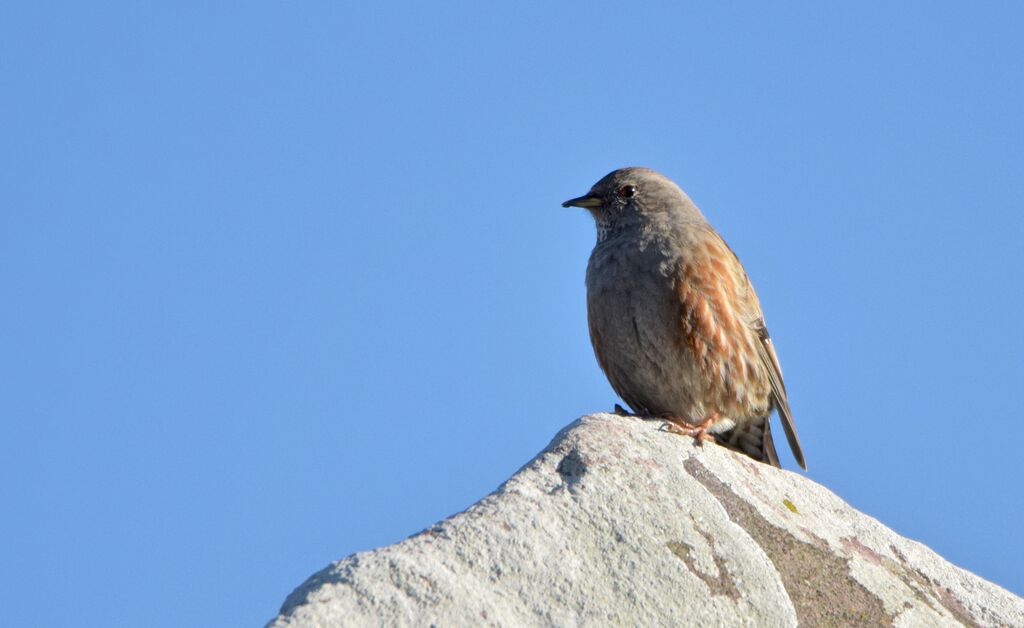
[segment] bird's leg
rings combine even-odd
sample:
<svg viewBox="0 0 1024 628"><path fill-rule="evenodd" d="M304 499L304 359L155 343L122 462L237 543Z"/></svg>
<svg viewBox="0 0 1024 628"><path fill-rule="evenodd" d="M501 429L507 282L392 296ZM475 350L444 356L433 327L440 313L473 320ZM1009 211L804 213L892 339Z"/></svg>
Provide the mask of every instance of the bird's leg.
<svg viewBox="0 0 1024 628"><path fill-rule="evenodd" d="M687 422L678 416L667 415L659 417L667 422L663 424L662 429L677 434L687 436L692 436L695 440L698 446L702 445L704 441L715 442L714 436L706 432L720 416L718 412L714 412L706 417L701 423L695 425Z"/></svg>
<svg viewBox="0 0 1024 628"><path fill-rule="evenodd" d="M623 408L620 404L616 403L614 407L614 414L621 416L634 416Z"/></svg>

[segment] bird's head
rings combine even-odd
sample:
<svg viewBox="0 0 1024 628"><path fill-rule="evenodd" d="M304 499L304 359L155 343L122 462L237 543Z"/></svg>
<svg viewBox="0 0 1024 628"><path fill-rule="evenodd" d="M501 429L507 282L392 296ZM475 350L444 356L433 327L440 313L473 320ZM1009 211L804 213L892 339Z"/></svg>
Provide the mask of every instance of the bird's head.
<svg viewBox="0 0 1024 628"><path fill-rule="evenodd" d="M665 220L704 220L698 209L681 189L671 180L657 172L647 168L629 167L613 171L594 184L587 194L564 202L563 207L575 206L587 209L595 219L600 234L633 224L641 225L652 219Z"/></svg>

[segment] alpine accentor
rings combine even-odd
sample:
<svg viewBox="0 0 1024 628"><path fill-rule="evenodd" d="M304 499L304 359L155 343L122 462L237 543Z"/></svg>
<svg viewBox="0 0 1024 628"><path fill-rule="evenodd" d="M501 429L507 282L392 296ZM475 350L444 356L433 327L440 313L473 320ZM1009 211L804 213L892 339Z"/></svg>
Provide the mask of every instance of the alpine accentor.
<svg viewBox="0 0 1024 628"><path fill-rule="evenodd" d="M804 457L795 429L780 368L754 289L737 257L684 192L667 177L646 168L626 168L612 172L596 183L587 194L562 204L587 208L597 223L597 241L589 260L586 276L589 329L597 360L617 393L636 414L664 418L672 430L717 442L777 467L779 463L770 430L769 414L777 410L796 461L806 470Z"/></svg>

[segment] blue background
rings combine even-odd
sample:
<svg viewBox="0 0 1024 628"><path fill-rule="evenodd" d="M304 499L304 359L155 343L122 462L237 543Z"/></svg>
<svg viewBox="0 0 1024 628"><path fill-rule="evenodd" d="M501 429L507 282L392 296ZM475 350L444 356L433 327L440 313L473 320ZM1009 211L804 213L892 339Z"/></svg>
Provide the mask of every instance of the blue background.
<svg viewBox="0 0 1024 628"><path fill-rule="evenodd" d="M611 408L616 400L592 356L586 331L583 274L595 231L585 211L558 207L615 167L647 164L680 182L739 254L758 288L783 365L812 478L887 525L1018 594L1024 593L1020 457L1024 327L1021 323L1024 220L1024 43L1020 3L693 4L525 3L501 7L478 3L55 3L38 2L0 8L0 519L0 607L6 625L259 625L309 574L348 553L394 542L466 507L493 489L579 415Z"/></svg>

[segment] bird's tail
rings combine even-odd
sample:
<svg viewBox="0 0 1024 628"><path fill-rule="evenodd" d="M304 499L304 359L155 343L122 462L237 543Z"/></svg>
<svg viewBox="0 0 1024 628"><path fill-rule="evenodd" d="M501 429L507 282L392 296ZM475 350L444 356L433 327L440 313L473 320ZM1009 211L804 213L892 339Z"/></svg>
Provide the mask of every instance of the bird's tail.
<svg viewBox="0 0 1024 628"><path fill-rule="evenodd" d="M716 441L720 444L736 451L743 453L756 460L777 467L781 467L771 434L769 416L739 422L731 429L720 434L715 434Z"/></svg>

